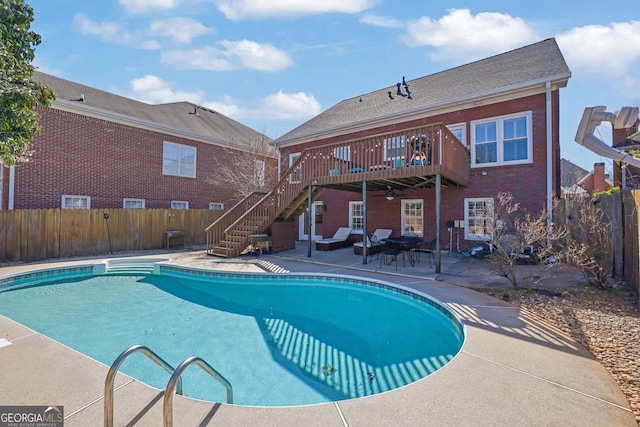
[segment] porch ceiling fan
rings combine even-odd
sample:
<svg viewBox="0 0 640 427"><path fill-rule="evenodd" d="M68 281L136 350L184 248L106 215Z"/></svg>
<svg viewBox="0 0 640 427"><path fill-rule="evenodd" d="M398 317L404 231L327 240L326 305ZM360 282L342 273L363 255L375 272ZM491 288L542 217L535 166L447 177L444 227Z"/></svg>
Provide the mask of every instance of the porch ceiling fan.
<svg viewBox="0 0 640 427"><path fill-rule="evenodd" d="M405 195L405 194L396 193L394 189L392 187L388 186L387 185L387 190L384 195L385 198L390 201L394 199L396 197L401 197ZM384 196L382 195L376 195L379 196Z"/></svg>

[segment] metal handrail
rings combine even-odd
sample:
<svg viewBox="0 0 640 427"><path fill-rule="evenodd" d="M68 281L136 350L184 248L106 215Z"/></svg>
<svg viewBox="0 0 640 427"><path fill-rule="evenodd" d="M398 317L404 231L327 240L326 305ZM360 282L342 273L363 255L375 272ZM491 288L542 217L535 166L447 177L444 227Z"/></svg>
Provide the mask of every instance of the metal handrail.
<svg viewBox="0 0 640 427"><path fill-rule="evenodd" d="M143 345L134 345L120 354L111 366L106 376L104 391L104 427L113 427L114 399L114 384L115 378L120 366L128 356L139 351L155 363L171 374L175 373L175 369L149 348ZM174 389L177 394L182 394L182 382L180 378L173 382L174 386L167 389L172 396L170 390Z"/></svg>
<svg viewBox="0 0 640 427"><path fill-rule="evenodd" d="M231 384L219 373L204 360L197 356L193 356L183 361L176 369L173 373L167 385L164 393L163 414L164 427L173 427L173 408L172 404L173 400L173 393L170 392L180 380L182 374L191 364L195 363L202 369L225 387L227 391L227 404L233 404L233 393Z"/></svg>

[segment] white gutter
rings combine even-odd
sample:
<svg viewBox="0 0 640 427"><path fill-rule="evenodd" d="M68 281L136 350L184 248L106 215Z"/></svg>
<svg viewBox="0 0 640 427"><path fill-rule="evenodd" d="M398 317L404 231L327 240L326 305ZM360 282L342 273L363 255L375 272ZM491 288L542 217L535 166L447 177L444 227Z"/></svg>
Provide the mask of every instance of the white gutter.
<svg viewBox="0 0 640 427"><path fill-rule="evenodd" d="M632 127L638 119L639 107L623 107L614 113L605 112L606 107L602 106L585 108L575 139L575 141L596 154L640 168L640 158L634 157L628 153L610 146L594 135L595 128L605 120L611 122L615 128L619 129Z"/></svg>
<svg viewBox="0 0 640 427"><path fill-rule="evenodd" d="M547 215L548 225L552 224L553 216L553 200L552 202L553 194L553 185L552 181L553 177L553 152L552 154L553 144L552 109L552 103L551 82L547 80L546 85L546 136L547 148L546 146L547 156L546 178L547 184Z"/></svg>

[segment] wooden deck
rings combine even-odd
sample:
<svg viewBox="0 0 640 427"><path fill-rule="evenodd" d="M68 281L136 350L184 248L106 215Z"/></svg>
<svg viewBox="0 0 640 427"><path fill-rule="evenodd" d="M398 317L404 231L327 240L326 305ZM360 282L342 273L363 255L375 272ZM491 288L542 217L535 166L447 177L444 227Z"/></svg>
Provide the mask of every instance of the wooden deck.
<svg viewBox="0 0 640 427"><path fill-rule="evenodd" d="M470 171L470 156L466 147L442 124L424 126L305 150L298 159L268 194L250 195L207 228L207 249L209 253L224 256L237 256L247 245L248 235L263 233L276 219L287 219L300 213L307 205L310 185L312 199L317 198L327 187L349 191L361 191L365 181L368 191L377 191L427 188L435 186L436 176L440 176L442 185L446 187L465 187L469 185Z"/></svg>

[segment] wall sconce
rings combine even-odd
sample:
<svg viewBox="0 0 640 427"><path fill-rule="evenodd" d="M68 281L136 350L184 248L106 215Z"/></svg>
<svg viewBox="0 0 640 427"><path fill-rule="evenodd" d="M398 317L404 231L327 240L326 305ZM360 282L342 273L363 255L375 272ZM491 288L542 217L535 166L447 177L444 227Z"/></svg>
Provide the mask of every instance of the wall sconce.
<svg viewBox="0 0 640 427"><path fill-rule="evenodd" d="M481 174L482 176L486 176L487 174L487 172L486 171L482 171Z"/></svg>
<svg viewBox="0 0 640 427"><path fill-rule="evenodd" d="M322 210L325 211L327 210L327 205L325 204L322 205Z"/></svg>

